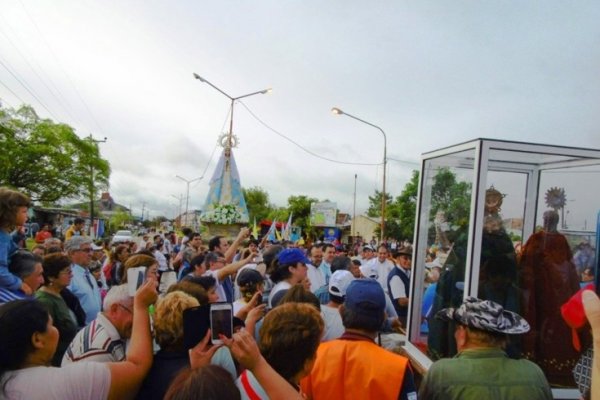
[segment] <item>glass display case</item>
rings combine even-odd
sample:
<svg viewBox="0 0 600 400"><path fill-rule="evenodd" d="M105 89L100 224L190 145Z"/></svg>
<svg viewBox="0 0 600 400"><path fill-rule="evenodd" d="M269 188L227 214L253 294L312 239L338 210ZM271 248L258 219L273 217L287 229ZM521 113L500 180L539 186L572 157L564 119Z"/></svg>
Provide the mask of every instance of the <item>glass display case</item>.
<svg viewBox="0 0 600 400"><path fill-rule="evenodd" d="M410 310L407 330L408 340L406 348L413 360L425 370L433 361L456 354L453 324L436 319L434 314L441 309L460 305L467 295L495 301L507 309L521 314L531 324L531 332L508 342L507 351L511 357L526 357L540 366L554 389L556 398L579 398L571 372L580 355L572 346L571 330L561 318L560 308L580 287L582 281L593 279L596 229L595 221L600 207L598 182L600 177L600 150L596 150L484 139L476 140L423 154L416 221Z"/></svg>

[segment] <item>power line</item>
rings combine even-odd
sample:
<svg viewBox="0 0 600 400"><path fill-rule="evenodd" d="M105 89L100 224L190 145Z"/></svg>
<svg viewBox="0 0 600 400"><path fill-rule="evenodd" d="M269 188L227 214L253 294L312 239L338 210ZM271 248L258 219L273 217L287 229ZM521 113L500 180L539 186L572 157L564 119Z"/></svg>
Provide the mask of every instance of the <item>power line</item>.
<svg viewBox="0 0 600 400"><path fill-rule="evenodd" d="M373 166L378 166L384 163L364 163L348 162L337 160L331 159L320 155L304 147L290 138L278 131L273 128L266 123L262 120L255 114L241 101L238 102L261 124L272 132L290 142L312 156L331 162L347 165Z"/></svg>
<svg viewBox="0 0 600 400"><path fill-rule="evenodd" d="M69 104L58 88L54 84L51 79L48 79L54 90L48 86L45 79L40 76L35 68L31 64L28 59L23 53L18 46L14 44L14 43L8 35L0 29L0 34L2 34L5 38L15 49L22 58L26 63L35 75L42 83L47 89L61 107L66 113L70 119L81 125L81 121L78 120L71 112L70 107L65 106L65 103ZM16 38L17 36L12 29L8 23L0 15L1 26L6 26L11 32ZM43 71L43 70L33 57L29 57L36 65L38 70ZM56 95L55 90L59 94L61 98ZM22 47L25 49L25 46Z"/></svg>
<svg viewBox="0 0 600 400"><path fill-rule="evenodd" d="M58 120L56 117L27 85L18 77L16 73L14 73L0 58L0 65L2 65L15 79L22 87L26 89L37 102L56 120Z"/></svg>
<svg viewBox="0 0 600 400"><path fill-rule="evenodd" d="M415 166L420 166L420 163L416 162L413 161L396 159L396 158L387 157L387 160L398 162L404 164Z"/></svg>
<svg viewBox="0 0 600 400"><path fill-rule="evenodd" d="M63 66L38 26L35 21L29 13L25 5L22 0L20 0L20 4L21 4L28 18L34 26L40 36L42 40L49 50L55 61L63 73L73 89L77 96L79 100L87 111L91 118L93 122L96 126L100 132L102 136L106 136L87 104L83 98L67 72Z"/></svg>
<svg viewBox="0 0 600 400"><path fill-rule="evenodd" d="M1 81L0 80L0 84L5 88L14 96L23 104L26 104L26 102L22 99L9 87ZM15 108L14 106L13 108Z"/></svg>
<svg viewBox="0 0 600 400"><path fill-rule="evenodd" d="M336 163L348 165L371 166L379 166L384 163L362 163L348 162L331 159L320 155L315 153L296 142L270 126L262 120L255 114L241 101L238 102L261 124L279 136L290 142L304 151L313 156L324 160ZM420 164L413 161L403 160L387 157L387 160L395 161L397 162L414 166L419 166Z"/></svg>

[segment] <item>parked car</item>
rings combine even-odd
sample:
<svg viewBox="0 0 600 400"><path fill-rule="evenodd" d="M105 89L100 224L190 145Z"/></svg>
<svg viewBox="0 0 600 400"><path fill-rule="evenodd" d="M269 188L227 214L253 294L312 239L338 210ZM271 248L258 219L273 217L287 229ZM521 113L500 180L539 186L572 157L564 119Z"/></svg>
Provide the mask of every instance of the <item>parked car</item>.
<svg viewBox="0 0 600 400"><path fill-rule="evenodd" d="M122 242L132 242L133 240L133 236L131 231L127 230L120 230L116 232L111 241L112 244Z"/></svg>

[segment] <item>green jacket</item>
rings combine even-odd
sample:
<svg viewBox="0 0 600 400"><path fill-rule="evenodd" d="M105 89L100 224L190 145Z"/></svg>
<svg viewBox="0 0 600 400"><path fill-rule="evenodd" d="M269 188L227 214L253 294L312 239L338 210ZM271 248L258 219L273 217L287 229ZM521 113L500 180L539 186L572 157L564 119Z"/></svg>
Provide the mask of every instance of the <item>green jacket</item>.
<svg viewBox="0 0 600 400"><path fill-rule="evenodd" d="M466 400L500 400L523 399L532 400L553 399L551 389L541 369L535 364L525 359L517 360L509 358L504 351L498 348L492 349L475 349L465 350L457 354L454 358L439 360L433 363L423 380L419 393L419 400L451 400L455 399Z"/></svg>

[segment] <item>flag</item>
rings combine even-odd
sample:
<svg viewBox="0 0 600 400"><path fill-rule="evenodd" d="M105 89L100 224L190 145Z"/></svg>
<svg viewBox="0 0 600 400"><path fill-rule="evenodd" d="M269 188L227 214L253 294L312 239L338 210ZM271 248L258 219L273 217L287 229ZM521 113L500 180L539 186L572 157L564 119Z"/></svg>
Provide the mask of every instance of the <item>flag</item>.
<svg viewBox="0 0 600 400"><path fill-rule="evenodd" d="M275 240L276 224L276 220L273 220L268 232L267 232L266 236L267 236L269 241L273 241Z"/></svg>
<svg viewBox="0 0 600 400"><path fill-rule="evenodd" d="M291 231L292 219L293 213L290 213L287 224L285 226L285 230L283 226L282 229L282 236L284 240L290 240L291 236Z"/></svg>
<svg viewBox="0 0 600 400"><path fill-rule="evenodd" d="M104 221L103 219L99 219L98 221L97 219L96 232L96 238L101 237L104 235L105 228L104 227Z"/></svg>
<svg viewBox="0 0 600 400"><path fill-rule="evenodd" d="M253 235L254 239L258 239L258 232L259 234L258 228L256 222L256 218L254 217L253 229L252 230L252 237Z"/></svg>

